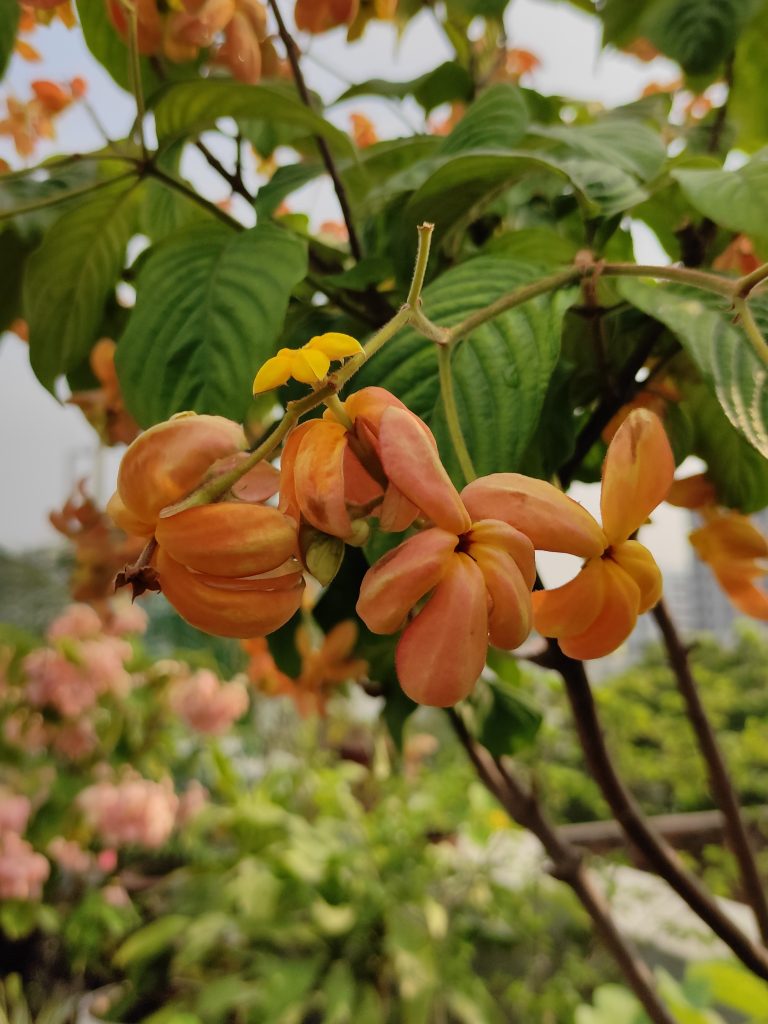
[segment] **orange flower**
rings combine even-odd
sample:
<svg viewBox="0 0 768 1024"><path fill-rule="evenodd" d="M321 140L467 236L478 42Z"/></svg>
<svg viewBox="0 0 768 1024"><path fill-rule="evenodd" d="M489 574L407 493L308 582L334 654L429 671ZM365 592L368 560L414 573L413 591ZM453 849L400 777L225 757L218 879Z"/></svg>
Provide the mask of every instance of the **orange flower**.
<svg viewBox="0 0 768 1024"><path fill-rule="evenodd" d="M739 233L714 260L712 265L714 269L726 271L735 271L742 276L756 269L762 262L755 253L754 246L751 240L745 235Z"/></svg>
<svg viewBox="0 0 768 1024"><path fill-rule="evenodd" d="M611 441L618 429L633 409L642 408L648 409L663 420L671 403L680 401L681 396L679 391L670 379L666 378L660 380L652 380L627 403L618 410L602 431L601 437L607 444Z"/></svg>
<svg viewBox="0 0 768 1024"><path fill-rule="evenodd" d="M321 33L342 24L348 24L354 20L359 8L359 0L297 0L294 15L295 22L298 29L315 34Z"/></svg>
<svg viewBox="0 0 768 1024"><path fill-rule="evenodd" d="M343 405L352 425L349 429L327 411L322 419L303 423L290 432L281 457L280 509L295 519L302 518L320 531L349 541L355 538L354 518L364 518L376 508L382 529L398 533L411 525L420 512L457 533L468 529L470 520L439 459L436 443L428 427L387 390L371 386L354 393Z"/></svg>
<svg viewBox="0 0 768 1024"><path fill-rule="evenodd" d="M756 581L768 575L768 541L746 516L734 511L712 509L703 511L706 523L688 536L699 558L709 565L719 584L736 608L743 613L764 621L768 621L768 592L757 585Z"/></svg>
<svg viewBox="0 0 768 1024"><path fill-rule="evenodd" d="M91 352L89 359L91 367L100 385L98 388L73 393L68 401L80 408L88 421L98 433L103 443L109 446L121 443L130 444L139 433L139 426L125 408L114 364L116 344L112 339L102 338L96 344Z"/></svg>
<svg viewBox="0 0 768 1024"><path fill-rule="evenodd" d="M556 637L563 652L576 659L599 658L618 648L631 633L638 615L652 607L661 597L662 578L653 556L641 543L629 539L664 498L674 477L674 458L660 419L648 410L636 409L631 412L612 439L603 467L601 500L602 528L585 509L546 482L512 474L497 474L471 483L461 494L472 516L492 516L513 524L531 539L536 549L567 552L587 558L578 576L560 588L533 593L534 625L543 636Z"/></svg>
<svg viewBox="0 0 768 1024"><path fill-rule="evenodd" d="M435 526L408 539L377 562L364 576L357 605L358 614L374 633L393 634L406 624L396 649L396 674L405 693L417 703L442 707L453 705L470 693L484 667L489 642L504 649L514 649L526 639L531 629L531 590L535 577L533 545L521 532L503 522L491 518L475 521L459 531L440 517ZM428 595L428 600L411 622L407 620L412 609Z"/></svg>
<svg viewBox="0 0 768 1024"><path fill-rule="evenodd" d="M365 148L370 146L378 141L378 137L375 126L371 120L363 114L358 112L354 112L349 115L354 143L359 148Z"/></svg>

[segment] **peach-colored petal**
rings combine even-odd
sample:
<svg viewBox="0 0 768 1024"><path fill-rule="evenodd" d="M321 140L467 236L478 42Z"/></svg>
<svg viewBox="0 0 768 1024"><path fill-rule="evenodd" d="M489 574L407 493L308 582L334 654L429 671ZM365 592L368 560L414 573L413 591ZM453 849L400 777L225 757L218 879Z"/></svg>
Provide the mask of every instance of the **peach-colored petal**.
<svg viewBox="0 0 768 1024"><path fill-rule="evenodd" d="M303 437L295 458L294 469L294 481L296 500L305 519L319 530L340 538L348 537L352 531L352 525L346 506L344 478L344 461L347 444L347 431L341 424L333 421L317 420Z"/></svg>
<svg viewBox="0 0 768 1024"><path fill-rule="evenodd" d="M562 651L571 658L585 660L603 657L617 649L630 635L636 623L640 601L640 591L633 579L621 568L606 558L603 562L604 568L605 591L601 609L592 624L580 635L561 638L558 642Z"/></svg>
<svg viewBox="0 0 768 1024"><path fill-rule="evenodd" d="M500 520L488 519L474 522L467 538L471 544L476 543L491 545L497 547L511 555L530 590L533 586L536 577L535 552L532 542L525 534Z"/></svg>
<svg viewBox="0 0 768 1024"><path fill-rule="evenodd" d="M498 473L477 479L463 489L461 496L473 520L498 519L508 523L528 536L537 550L566 552L588 558L601 555L607 545L603 531L588 511L548 482L515 473Z"/></svg>
<svg viewBox="0 0 768 1024"><path fill-rule="evenodd" d="M280 461L279 509L285 514L290 516L298 523L300 516L300 510L296 494L295 477L295 464L299 449L303 440L307 434L314 426L314 421L308 421L293 428L288 435L282 450Z"/></svg>
<svg viewBox="0 0 768 1024"><path fill-rule="evenodd" d="M497 546L475 543L470 546L469 553L478 565L483 575L488 593L491 599L491 605L488 615L488 622L491 643L500 648L511 650L523 643L530 633L532 625L531 591L512 556Z"/></svg>
<svg viewBox="0 0 768 1024"><path fill-rule="evenodd" d="M470 693L484 667L488 643L487 599L485 582L481 570L467 555L460 553L451 556L444 577L425 606L405 630L396 650L395 662L398 678L405 693L417 703L440 707L451 706Z"/></svg>
<svg viewBox="0 0 768 1024"><path fill-rule="evenodd" d="M549 637L559 637L579 635L590 626L597 616L602 606L605 589L604 559L596 558L588 561L574 579L556 589L535 591L532 596L534 626L541 635Z"/></svg>
<svg viewBox="0 0 768 1024"><path fill-rule="evenodd" d="M268 506L236 502L220 502L187 509L170 518L159 520L154 533L158 542L177 561L199 572L231 577L246 577L275 569L297 552L297 537L294 523L277 509Z"/></svg>
<svg viewBox="0 0 768 1024"><path fill-rule="evenodd" d="M392 483L439 527L458 534L470 529L471 522L459 495L441 463L434 444L425 432L423 423L408 410L389 408L382 414L379 430L379 451L383 468Z"/></svg>
<svg viewBox="0 0 768 1024"><path fill-rule="evenodd" d="M731 511L713 514L704 525L690 534L689 538L699 557L706 561L719 558L741 559L758 558L768 558L768 541L747 517Z"/></svg>
<svg viewBox="0 0 768 1024"><path fill-rule="evenodd" d="M661 572L651 552L643 545L637 541L630 540L612 547L610 554L610 558L629 574L640 590L640 605L638 611L641 614L653 607L660 600L663 590L663 581Z"/></svg>
<svg viewBox="0 0 768 1024"><path fill-rule="evenodd" d="M608 448L602 472L601 511L604 531L610 543L618 543L627 539L644 523L650 514L665 498L672 483L675 467L674 458L665 429L659 417L647 409L634 409L618 430Z"/></svg>
<svg viewBox="0 0 768 1024"><path fill-rule="evenodd" d="M716 492L713 484L705 473L701 473L682 479L674 480L666 497L667 502L675 506L690 509L696 509L716 504L717 498Z"/></svg>
<svg viewBox="0 0 768 1024"><path fill-rule="evenodd" d="M717 566L712 566L720 584L730 600L738 610L744 614L763 621L768 621L768 592L760 587L744 578L736 579L731 575L719 573Z"/></svg>
<svg viewBox="0 0 768 1024"><path fill-rule="evenodd" d="M446 571L458 541L455 535L434 527L408 539L386 554L368 571L363 579L357 604L357 612L372 632L387 634L397 631L414 605L440 582Z"/></svg>
<svg viewBox="0 0 768 1024"><path fill-rule="evenodd" d="M391 481L385 491L383 501L379 509L379 524L381 529L386 532L401 532L407 529L412 524L419 514L419 509L408 499L402 493Z"/></svg>
<svg viewBox="0 0 768 1024"><path fill-rule="evenodd" d="M345 411L355 423L360 418L366 422L375 435L378 433L381 418L386 409L391 408L408 409L405 405L386 389L375 386L371 386L352 393L344 402Z"/></svg>
<svg viewBox="0 0 768 1024"><path fill-rule="evenodd" d="M154 531L154 525L141 519L126 507L117 491L115 491L107 503L106 512L118 527L128 534L150 538Z"/></svg>
<svg viewBox="0 0 768 1024"><path fill-rule="evenodd" d="M346 499L348 504L364 506L383 496L383 488L367 471L353 451L349 443L345 451L344 464L345 490ZM353 435L348 435L351 442Z"/></svg>
<svg viewBox="0 0 768 1024"><path fill-rule="evenodd" d="M231 488L232 492L239 500L251 503L263 502L273 496L279 490L280 472L268 462L262 461L244 474ZM218 463L215 468L217 472L223 472L227 469L233 468L248 457L246 452L227 460Z"/></svg>

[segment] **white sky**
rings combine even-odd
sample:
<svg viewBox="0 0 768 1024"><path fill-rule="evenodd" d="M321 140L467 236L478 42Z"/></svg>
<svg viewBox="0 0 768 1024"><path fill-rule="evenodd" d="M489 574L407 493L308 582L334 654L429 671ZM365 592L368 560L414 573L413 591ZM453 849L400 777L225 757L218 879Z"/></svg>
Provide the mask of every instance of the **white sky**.
<svg viewBox="0 0 768 1024"><path fill-rule="evenodd" d="M4 335L0 349L0 546L15 551L47 543L56 537L46 518L50 510L61 506L79 477L90 474L96 494L105 500L111 492L120 452L99 452L94 433L75 408L59 405L37 382L30 371L26 346L13 335ZM547 0L515 0L506 21L511 46L533 50L543 62L529 83L543 93L557 93L614 106L634 100L649 81L673 81L678 75L676 65L660 58L648 65L620 53L600 52L598 22L568 5ZM309 82L327 101L342 92L347 84L376 76L408 80L450 58L450 50L427 11L414 20L400 42L390 25L371 24L362 40L348 47L342 29L312 40L303 66ZM15 56L0 90L0 99L11 93L26 99L32 79L45 78L64 81L81 74L89 81L89 100L112 137L125 136L133 117L133 102L89 56L76 30L70 33L58 26L37 30L33 43L44 55L43 64L28 64ZM689 555L682 538L687 521L684 513L664 507L644 537L666 569L681 567ZM399 115L386 101L357 99L334 111L333 120L346 129L350 110L363 110L373 119L384 138L404 134L403 116L416 127L422 123L420 108L407 102ZM74 108L59 118L59 144L40 146L37 156L99 147L101 136L83 111ZM308 186L290 199L292 207L307 212L315 222L339 218L334 196L326 182ZM185 170L212 199L223 198L228 190L202 163L191 159ZM650 261L665 260L652 238L642 236L639 258ZM581 488L576 496L592 509L596 503L595 488ZM0 155L16 166L19 160L4 138L0 138ZM557 583L561 570L543 561L547 582Z"/></svg>

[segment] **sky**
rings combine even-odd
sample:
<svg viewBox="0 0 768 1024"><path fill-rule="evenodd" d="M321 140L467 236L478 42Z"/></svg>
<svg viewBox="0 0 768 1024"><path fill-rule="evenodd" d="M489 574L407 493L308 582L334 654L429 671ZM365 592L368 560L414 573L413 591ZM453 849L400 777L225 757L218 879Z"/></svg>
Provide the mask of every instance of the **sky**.
<svg viewBox="0 0 768 1024"><path fill-rule="evenodd" d="M57 536L47 520L49 510L61 507L79 477L90 477L92 493L105 502L113 488L121 451L99 449L94 433L77 409L60 403L39 385L29 367L27 347L12 334L0 338L0 547L16 552L52 542ZM637 99L646 83L672 81L680 74L676 65L659 57L649 64L620 53L600 50L599 22L565 3L545 0L513 0L506 19L510 46L532 50L543 62L526 83L544 93L558 93L615 106ZM400 41L390 25L371 23L362 40L348 46L342 28L310 40L298 38L306 54L302 64L310 86L328 102L341 94L349 84L377 76L408 80L450 58L450 50L427 10L413 21ZM26 99L31 81L41 77L64 81L81 74L89 83L89 100L98 118L113 138L125 136L134 116L133 102L90 57L79 33L56 26L36 31L34 42L43 55L43 64L28 64L15 56L0 88L0 103L9 93ZM355 99L334 109L330 119L348 129L350 110L361 110L373 119L382 138L408 134L405 125L423 126L422 110L412 101L396 109L388 101ZM644 537L666 570L682 568L689 556L684 539L688 516L679 510L662 507ZM97 148L103 143L99 132L84 109L70 108L58 121L59 141L41 146L35 157L41 159L52 154ZM306 212L315 224L340 217L329 182L313 183L291 197L292 208ZM227 188L194 153L183 166L184 171L211 200L226 198ZM639 261L669 262L649 231L636 236ZM599 495L594 487L570 492L595 512ZM571 574L558 563L543 567L549 583ZM16 167L19 158L0 136L0 156ZM293 4L282 2L286 17Z"/></svg>

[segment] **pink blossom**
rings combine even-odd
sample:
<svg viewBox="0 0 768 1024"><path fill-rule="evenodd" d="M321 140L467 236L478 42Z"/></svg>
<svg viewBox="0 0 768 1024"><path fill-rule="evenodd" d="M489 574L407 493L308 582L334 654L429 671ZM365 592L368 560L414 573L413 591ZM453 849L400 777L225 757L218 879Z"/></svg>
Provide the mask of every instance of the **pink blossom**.
<svg viewBox="0 0 768 1024"><path fill-rule="evenodd" d="M148 625L148 616L144 609L137 604L132 604L125 601L116 601L105 631L114 636L137 635L145 633Z"/></svg>
<svg viewBox="0 0 768 1024"><path fill-rule="evenodd" d="M174 826L179 801L168 779L159 783L136 776L129 776L116 783L103 781L83 789L76 800L90 825L105 843L116 846L133 845L155 848L162 846L168 839Z"/></svg>
<svg viewBox="0 0 768 1024"><path fill-rule="evenodd" d="M113 872L116 869L118 861L117 850L109 848L99 852L96 857L96 863L99 870L106 874Z"/></svg>
<svg viewBox="0 0 768 1024"><path fill-rule="evenodd" d="M22 795L13 794L9 790L0 788L0 833L11 832L22 835L26 829L31 812L31 804L29 799Z"/></svg>
<svg viewBox="0 0 768 1024"><path fill-rule="evenodd" d="M133 651L130 644L121 638L109 636L104 636L98 639L84 641L80 644L77 655L81 661L83 672L97 694L110 693L118 697L127 695L131 686L131 678L123 664L131 659Z"/></svg>
<svg viewBox="0 0 768 1024"><path fill-rule="evenodd" d="M48 649L39 649L27 654L22 663L27 679L25 691L28 702L36 707L52 706L64 717L76 717L92 707L98 695L89 676L82 671L59 651Z"/></svg>
<svg viewBox="0 0 768 1024"><path fill-rule="evenodd" d="M93 860L92 855L81 847L77 842L66 839L62 836L57 836L49 842L47 849L48 856L63 870L73 874L83 874L91 868Z"/></svg>
<svg viewBox="0 0 768 1024"><path fill-rule="evenodd" d="M7 832L0 836L0 899L12 899L28 901L41 899L43 885L50 873L50 864L44 856L34 851L33 847L14 832Z"/></svg>
<svg viewBox="0 0 768 1024"><path fill-rule="evenodd" d="M207 804L209 794L207 789L197 780L192 780L180 797L176 820L176 824L180 827L186 824L197 816Z"/></svg>
<svg viewBox="0 0 768 1024"><path fill-rule="evenodd" d="M227 731L233 723L246 712L249 702L247 689L239 680L223 684L213 672L203 669L174 684L171 693L171 707L187 725L199 732L210 735L220 735Z"/></svg>
<svg viewBox="0 0 768 1024"><path fill-rule="evenodd" d="M71 761L78 761L92 754L98 747L98 738L93 723L87 718L80 718L61 722L58 726L50 727L49 734L50 742L56 752Z"/></svg>
<svg viewBox="0 0 768 1024"><path fill-rule="evenodd" d="M101 895L105 902L112 907L119 908L127 907L131 905L130 897L125 887L116 882L112 882L101 889Z"/></svg>
<svg viewBox="0 0 768 1024"><path fill-rule="evenodd" d="M97 637L102 631L102 621L97 612L89 605L78 603L69 606L57 617L50 623L46 635L47 639L52 642L57 639L64 638L85 639Z"/></svg>
<svg viewBox="0 0 768 1024"><path fill-rule="evenodd" d="M8 716L3 725L3 736L8 745L22 750L26 753L32 755L37 754L46 749L47 741L47 732L44 720L39 713L31 711L27 708L20 708Z"/></svg>

